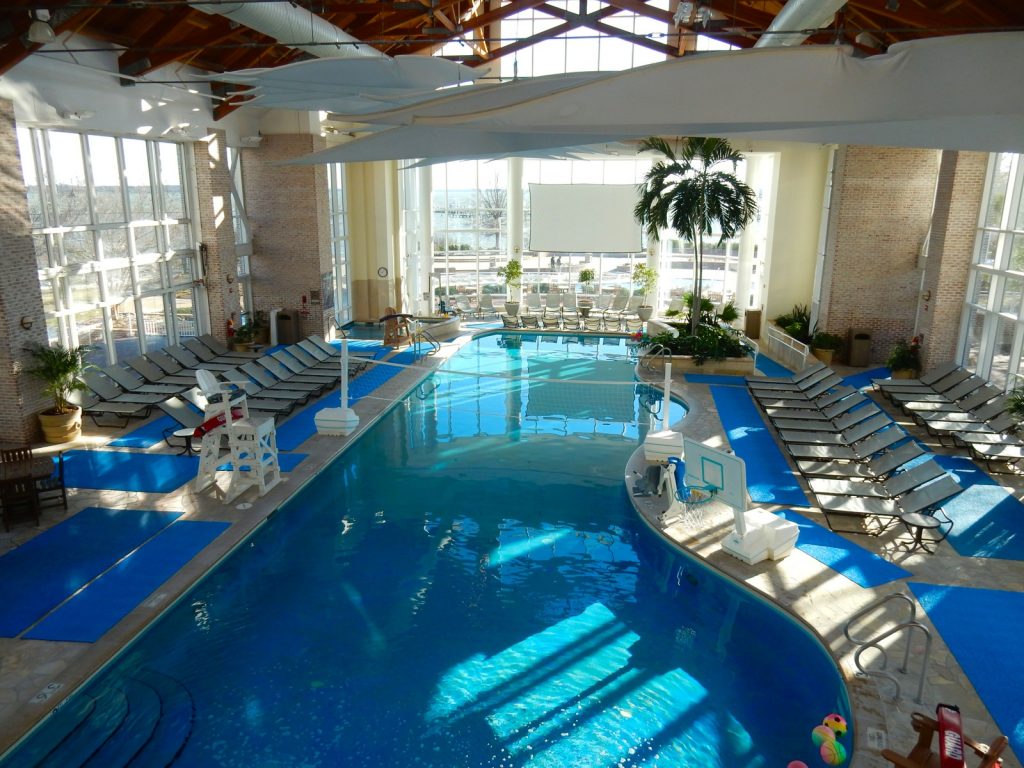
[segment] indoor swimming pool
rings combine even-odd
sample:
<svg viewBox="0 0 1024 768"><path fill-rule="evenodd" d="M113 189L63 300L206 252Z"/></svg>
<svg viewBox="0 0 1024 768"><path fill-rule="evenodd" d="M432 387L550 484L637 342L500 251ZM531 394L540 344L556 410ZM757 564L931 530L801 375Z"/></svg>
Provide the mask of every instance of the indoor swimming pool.
<svg viewBox="0 0 1024 768"><path fill-rule="evenodd" d="M635 379L626 339L497 333L477 338L394 407L4 760L1 766L52 765L309 766L428 766L435 768L502 766L783 766L794 760L821 764L810 732L828 713L850 714L845 688L831 658L810 633L769 605L670 547L636 516L622 483L625 464L648 430L660 428L662 399ZM672 422L683 417L683 406L673 402Z"/></svg>

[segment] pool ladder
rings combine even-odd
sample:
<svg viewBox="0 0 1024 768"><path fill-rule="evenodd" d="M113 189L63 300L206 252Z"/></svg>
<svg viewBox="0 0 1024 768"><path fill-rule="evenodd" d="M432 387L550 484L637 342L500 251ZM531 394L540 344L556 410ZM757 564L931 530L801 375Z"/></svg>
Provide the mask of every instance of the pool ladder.
<svg viewBox="0 0 1024 768"><path fill-rule="evenodd" d="M658 369L654 366L654 361L660 358L669 358L673 355L668 348L660 344L655 344L646 351L640 359L639 364L645 369L655 373Z"/></svg>
<svg viewBox="0 0 1024 768"><path fill-rule="evenodd" d="M419 328L414 333L412 338L416 355L421 355L421 345L427 345L425 356L435 355L441 349L441 345L431 333L423 328Z"/></svg>
<svg viewBox="0 0 1024 768"><path fill-rule="evenodd" d="M904 593L895 592L881 597L853 615L844 626L844 635L853 644L859 646L854 655L854 661L860 673L866 676L880 677L891 681L896 687L895 700L900 698L901 686L898 678L886 670L888 663L888 655L881 643L887 639L901 633L906 634L903 662L898 671L905 674L908 670L912 635L916 632L923 633L925 640L925 650L923 655L915 703L922 703L923 688L932 646L932 633L918 621L916 603ZM857 621L891 601L903 601L909 608L909 618L868 639L854 637L851 628ZM868 669L862 664L861 656L870 649L874 649L880 653L882 661L880 669Z"/></svg>

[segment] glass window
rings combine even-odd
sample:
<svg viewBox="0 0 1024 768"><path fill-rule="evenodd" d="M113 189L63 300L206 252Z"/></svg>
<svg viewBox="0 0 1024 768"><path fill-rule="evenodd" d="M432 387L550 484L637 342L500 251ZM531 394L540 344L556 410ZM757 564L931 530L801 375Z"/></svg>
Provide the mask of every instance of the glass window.
<svg viewBox="0 0 1024 768"><path fill-rule="evenodd" d="M193 183L180 145L163 141L18 127L18 135L32 221L32 234L49 333L68 344L83 343L101 345L91 360L104 363L120 354L138 354L143 333L149 347L178 338L168 323L175 291L185 288L191 297L192 267L195 249L187 208L187 185ZM143 301L143 326L137 322L135 303ZM109 339L117 340L114 349L106 349ZM132 280L133 267L139 271L137 283ZM160 265L169 259L168 272ZM44 178L52 168L53 180ZM129 250L129 229L134 248ZM194 318L191 299L188 312ZM44 233L44 227L59 230Z"/></svg>
<svg viewBox="0 0 1024 768"><path fill-rule="evenodd" d="M999 239L999 233L991 231L983 231L980 236L977 263L986 266L995 266Z"/></svg>
<svg viewBox="0 0 1024 768"><path fill-rule="evenodd" d="M973 304L978 305L983 307L987 307L992 285L992 275L988 273L979 271L976 275L975 279L974 292L971 300Z"/></svg>
<svg viewBox="0 0 1024 768"><path fill-rule="evenodd" d="M97 223L107 224L122 223L126 221L121 183L120 165L117 155L116 141L113 137L92 135L87 137L94 192L94 208Z"/></svg>
<svg viewBox="0 0 1024 768"><path fill-rule="evenodd" d="M155 216L153 204L154 195L151 182L147 146L147 142L133 139L125 139L123 143L125 162L125 176L128 194L130 215L132 220L153 220Z"/></svg>
<svg viewBox="0 0 1024 768"><path fill-rule="evenodd" d="M61 227L90 224L89 197L86 181L80 134L57 132L50 132L50 149L53 156L60 161L53 163L53 182L57 213Z"/></svg>
<svg viewBox="0 0 1024 768"><path fill-rule="evenodd" d="M1007 193L1013 159L1013 155L1003 153L996 156L989 193L988 205L983 223L986 227L999 227L1002 222L1003 212L1007 197Z"/></svg>
<svg viewBox="0 0 1024 768"><path fill-rule="evenodd" d="M1022 291L1024 291L1024 280L1018 278L1006 277L1004 283L1003 297L1000 311L1005 314L1012 314L1019 317L1021 307Z"/></svg>

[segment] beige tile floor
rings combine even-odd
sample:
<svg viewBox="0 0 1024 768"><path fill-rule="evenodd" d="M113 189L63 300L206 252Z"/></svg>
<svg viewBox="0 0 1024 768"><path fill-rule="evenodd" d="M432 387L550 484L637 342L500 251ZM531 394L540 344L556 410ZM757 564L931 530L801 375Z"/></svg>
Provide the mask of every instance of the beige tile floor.
<svg viewBox="0 0 1024 768"><path fill-rule="evenodd" d="M231 506L223 503L218 489L195 493L189 484L173 494L159 495L142 493L71 490L67 515L89 506L183 511L190 519L232 522L227 531L94 644L0 638L0 749L6 748L46 714L244 538L380 416L390 403L402 396L469 338L465 335L443 345L441 352L400 373L355 407L360 419L359 431L347 438L314 435L300 449L310 456L262 499L249 491ZM885 744L901 749L910 744L909 713L916 710L931 712L938 701L958 703L964 713L966 730L979 739L990 739L997 733L982 703L940 637L936 639L921 706L913 702L917 678L904 681L904 696L893 702L889 686L858 675L842 628L848 617L880 595L894 590L894 584L871 590L862 589L797 550L783 561L749 566L723 553L718 545L731 526L731 512L713 504L704 510L704 526L698 531L678 523L661 532L724 573L788 609L811 627L835 656L847 681L854 707L858 737L857 754L850 764L855 767L888 765L877 753ZM935 555L907 552L898 530L879 537L856 536L855 540L914 573L914 580L1024 590L1024 563L959 557L944 543ZM693 438L724 446L725 438L707 386L682 384L681 378L674 386L691 410L678 428ZM67 517L60 508L47 508L40 528L21 526L0 536L0 553L7 551ZM126 430L98 429L89 425L76 448L100 447ZM635 498L636 509L655 530L662 530L656 519L666 503L656 498ZM631 472L643 463L639 451L624 472L631 487ZM1012 754L1004 761L1012 768L1022 765ZM922 649L919 641L914 644L915 659ZM150 450L168 451L162 443ZM337 389L325 397L338 398Z"/></svg>

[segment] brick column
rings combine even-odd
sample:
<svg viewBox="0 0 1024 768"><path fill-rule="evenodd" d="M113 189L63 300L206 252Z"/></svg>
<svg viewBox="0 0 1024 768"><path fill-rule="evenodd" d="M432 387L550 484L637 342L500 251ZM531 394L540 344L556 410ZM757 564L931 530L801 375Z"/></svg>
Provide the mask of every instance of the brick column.
<svg viewBox="0 0 1024 768"><path fill-rule="evenodd" d="M306 155L326 147L322 137L303 134L265 134L259 148L243 150L246 208L253 227L252 283L255 309L268 311L275 308L298 310L303 309L302 296L306 297L307 316L300 318L299 334L325 333L330 326L329 314L311 300L311 291L321 291L323 273L331 271L329 206L326 168L322 165L281 165L283 161Z"/></svg>
<svg viewBox="0 0 1024 768"><path fill-rule="evenodd" d="M826 255L826 277L822 289L819 328L845 337L850 328L868 329L872 334L871 362L885 361L896 339L909 339L913 333L921 275L919 264L921 250L929 228L937 174L938 152L931 150L847 146L837 153Z"/></svg>
<svg viewBox="0 0 1024 768"><path fill-rule="evenodd" d="M204 139L194 143L195 173L198 192L201 241L206 247L205 269L205 287L209 310L212 335L226 341L226 322L231 316L237 324L240 307L236 279L237 271L237 258L232 218L231 179L227 159L225 136L224 131L210 129Z"/></svg>
<svg viewBox="0 0 1024 768"><path fill-rule="evenodd" d="M954 359L959 337L959 329L973 253L988 161L987 153L944 151L941 157L922 296L919 330L924 338L922 350L925 369Z"/></svg>
<svg viewBox="0 0 1024 768"><path fill-rule="evenodd" d="M24 349L33 344L47 344L46 327L33 244L30 232L30 221L26 191L17 144L13 102L0 99L0 255L0 393L0 441L11 443L31 443L40 436L37 413L52 405L52 401L42 394L41 385L37 380L24 374L24 368L31 363ZM22 327L22 318L33 326L30 331Z"/></svg>

